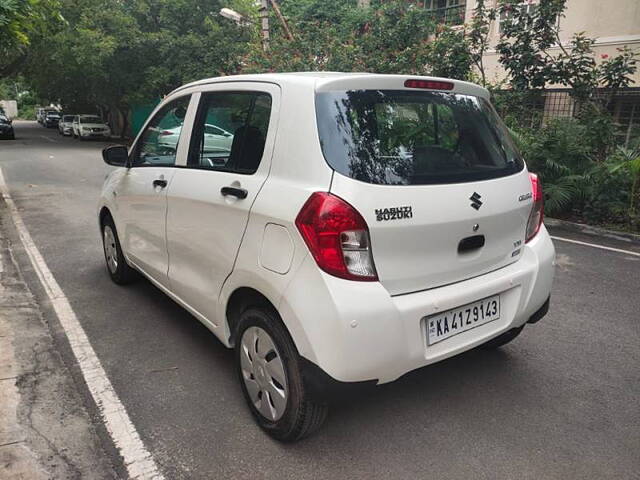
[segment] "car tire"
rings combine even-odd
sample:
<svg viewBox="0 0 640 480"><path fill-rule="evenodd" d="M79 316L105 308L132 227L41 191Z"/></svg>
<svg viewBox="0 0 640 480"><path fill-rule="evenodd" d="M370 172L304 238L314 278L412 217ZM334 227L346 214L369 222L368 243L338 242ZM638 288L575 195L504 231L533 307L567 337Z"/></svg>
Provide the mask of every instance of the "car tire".
<svg viewBox="0 0 640 480"><path fill-rule="evenodd" d="M324 423L328 413L328 405L317 402L311 397L304 384L298 352L288 332L282 323L278 314L272 308L260 307L247 308L241 315L237 331L235 353L237 370L243 393L250 410L259 426L274 439L284 442L294 442L310 435Z"/></svg>
<svg viewBox="0 0 640 480"><path fill-rule="evenodd" d="M521 333L524 328L524 324L523 326L513 328L494 338L482 345L481 344L481 348L489 350L494 349L501 347L514 340Z"/></svg>
<svg viewBox="0 0 640 480"><path fill-rule="evenodd" d="M131 267L127 263L122 251L114 222L111 216L107 214L102 223L102 231L103 249L107 270L113 282L119 285L125 285L130 283L137 278L137 272Z"/></svg>

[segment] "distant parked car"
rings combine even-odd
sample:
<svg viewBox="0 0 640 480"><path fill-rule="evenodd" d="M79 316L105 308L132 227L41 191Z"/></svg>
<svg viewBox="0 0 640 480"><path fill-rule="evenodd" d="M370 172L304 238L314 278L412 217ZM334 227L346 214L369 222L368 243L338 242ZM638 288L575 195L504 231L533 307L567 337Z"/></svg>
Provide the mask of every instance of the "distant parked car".
<svg viewBox="0 0 640 480"><path fill-rule="evenodd" d="M111 134L109 126L99 117L95 115L76 115L72 124L72 134L74 138L78 138L81 140L93 138L109 139Z"/></svg>
<svg viewBox="0 0 640 480"><path fill-rule="evenodd" d="M50 112L54 112L58 114L59 116L59 113L57 109L48 107L39 107L36 111L36 119L41 125L46 126L45 122L46 120L46 115Z"/></svg>
<svg viewBox="0 0 640 480"><path fill-rule="evenodd" d="M60 135L72 135L73 130L72 126L74 117L74 115L63 115L60 120L58 124L58 130Z"/></svg>
<svg viewBox="0 0 640 480"><path fill-rule="evenodd" d="M44 115L43 125L47 128L56 127L58 126L61 116L60 112L51 110L46 112Z"/></svg>
<svg viewBox="0 0 640 480"><path fill-rule="evenodd" d="M11 120L6 116L4 114L0 114L0 138L8 139L13 140L15 139L15 135Z"/></svg>
<svg viewBox="0 0 640 480"><path fill-rule="evenodd" d="M212 155L219 153L221 157L228 157L233 140L233 134L221 128L211 124L204 124L204 151ZM159 147L163 147L175 151L181 131L181 127L174 127L176 128L167 129L160 131L158 135L158 141Z"/></svg>

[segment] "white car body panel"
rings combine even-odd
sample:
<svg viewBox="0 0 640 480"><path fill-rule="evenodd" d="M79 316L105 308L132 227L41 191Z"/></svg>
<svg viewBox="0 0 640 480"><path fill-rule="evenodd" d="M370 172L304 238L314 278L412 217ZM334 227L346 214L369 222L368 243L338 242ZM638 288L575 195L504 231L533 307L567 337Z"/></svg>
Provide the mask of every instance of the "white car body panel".
<svg viewBox="0 0 640 480"><path fill-rule="evenodd" d="M518 196L531 190L526 168L517 174L483 182L422 186L384 186L361 183L334 172L323 157L318 136L314 99L317 92L355 88L402 89L406 76L323 73L246 75L204 80L181 87L166 97L152 114L177 97L193 93L178 144L176 167L117 168L106 180L98 209L108 208L113 216L127 260L204 323L227 346L233 346L226 315L228 301L239 288L251 288L261 293L278 311L300 354L335 379L348 382L375 380L384 384L409 371L465 351L526 322L548 299L553 277L554 249L545 227L525 245L523 228L531 209L530 199L520 202ZM273 97L271 117L263 159L254 175L188 168L186 160L195 114L201 91L267 90ZM335 193L356 207L367 222L372 236L373 256L381 281L361 282L336 278L319 269L295 225L295 217L311 194L318 191ZM427 347L422 318L499 293L502 299L501 318ZM479 223L479 232L496 236L496 242L486 254L462 259L444 256L441 245L472 233L473 223ZM413 204L415 223L375 222L374 209L388 205ZM220 187L238 184L250 193L244 201L220 195ZM486 89L465 82L453 81L457 92L489 98ZM484 197L482 210L470 209L468 198L475 190ZM159 193L151 183L162 174L169 184ZM424 245L428 237L435 238L435 251Z"/></svg>
<svg viewBox="0 0 640 480"><path fill-rule="evenodd" d="M527 171L523 170L515 175L482 181L452 184L400 186L376 185L355 181L336 173L330 190L354 206L367 221L375 254L376 269L381 282L392 295L410 293L453 283L498 269L518 260L524 243L524 230L533 202L530 198L520 203L517 197L530 191L531 185ZM378 208L408 206L412 207L412 218L378 222L375 212ZM485 247L470 253L458 253L457 246L461 239L480 234L486 237ZM478 210L471 208L469 197L476 191L482 196L483 206Z"/></svg>
<svg viewBox="0 0 640 480"><path fill-rule="evenodd" d="M153 187L153 181L157 179L164 179L170 184L176 170L168 167L145 167L128 169L121 179L117 188L118 219L117 226L122 246L129 260L162 285L167 285L168 257L166 240L165 223L167 212L167 188Z"/></svg>

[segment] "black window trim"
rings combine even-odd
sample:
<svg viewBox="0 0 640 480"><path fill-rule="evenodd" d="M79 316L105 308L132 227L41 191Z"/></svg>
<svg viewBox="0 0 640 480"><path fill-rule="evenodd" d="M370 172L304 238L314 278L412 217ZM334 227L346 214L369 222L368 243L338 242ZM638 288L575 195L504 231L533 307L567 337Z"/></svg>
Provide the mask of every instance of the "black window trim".
<svg viewBox="0 0 640 480"><path fill-rule="evenodd" d="M130 169L133 168L147 168L151 167L156 168L178 168L182 166L176 165L175 161L177 161L177 145L179 145L179 140L176 146L176 160L175 160L173 165L134 165L134 158L137 154L140 147L140 141L149 124L153 121L160 111L166 107L166 106L186 97L189 97L189 101L187 104L187 110L192 99L194 92L188 93L173 98L155 110L153 115L149 117L143 126L136 140L129 153L126 168ZM182 129L180 135L182 137Z"/></svg>
<svg viewBox="0 0 640 480"><path fill-rule="evenodd" d="M175 166L179 168L228 173L249 176L254 175L259 169L266 150L266 141L271 125L271 117L273 110L273 96L271 92L259 90L230 89L232 90L221 90L201 91L196 113L192 127L186 165L181 165ZM231 169L218 168L214 168L197 164L189 164L192 157L198 148L199 136L200 131L204 128L203 116L207 98L209 97L229 94L243 94L252 96L250 107L245 124L249 124L253 114L257 95L267 95L271 103L269 118L269 124L267 127L267 136L265 139L265 146L260 163L254 172L244 172Z"/></svg>

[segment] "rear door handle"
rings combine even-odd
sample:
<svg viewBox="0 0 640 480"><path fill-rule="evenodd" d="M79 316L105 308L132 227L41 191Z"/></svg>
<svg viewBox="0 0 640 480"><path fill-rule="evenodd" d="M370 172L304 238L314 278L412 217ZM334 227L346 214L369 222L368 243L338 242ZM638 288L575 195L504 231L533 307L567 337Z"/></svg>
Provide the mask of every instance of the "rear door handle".
<svg viewBox="0 0 640 480"><path fill-rule="evenodd" d="M165 188L167 185L167 181L163 179L157 179L153 181L153 186L156 187Z"/></svg>
<svg viewBox="0 0 640 480"><path fill-rule="evenodd" d="M239 199L244 199L248 196L248 191L246 189L234 187L226 186L221 188L221 194L224 196L234 196L238 198Z"/></svg>
<svg viewBox="0 0 640 480"><path fill-rule="evenodd" d="M485 235L476 235L474 236L468 237L461 240L458 245L458 253L463 253L479 249L485 245Z"/></svg>

